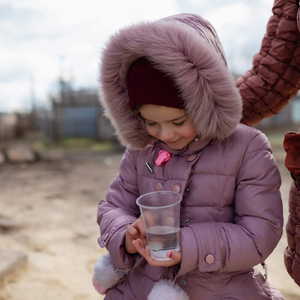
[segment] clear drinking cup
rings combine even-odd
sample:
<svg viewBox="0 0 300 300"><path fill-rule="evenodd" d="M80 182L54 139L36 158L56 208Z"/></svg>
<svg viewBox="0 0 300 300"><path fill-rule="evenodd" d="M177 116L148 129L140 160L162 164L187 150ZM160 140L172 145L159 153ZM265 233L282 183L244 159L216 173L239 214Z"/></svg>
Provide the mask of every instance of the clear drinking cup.
<svg viewBox="0 0 300 300"><path fill-rule="evenodd" d="M175 192L167 191L157 191L142 195L135 201L140 208L150 251L151 257L157 260L170 260L165 254L170 250L174 250L179 251L180 223L180 204L182 199L181 195Z"/></svg>

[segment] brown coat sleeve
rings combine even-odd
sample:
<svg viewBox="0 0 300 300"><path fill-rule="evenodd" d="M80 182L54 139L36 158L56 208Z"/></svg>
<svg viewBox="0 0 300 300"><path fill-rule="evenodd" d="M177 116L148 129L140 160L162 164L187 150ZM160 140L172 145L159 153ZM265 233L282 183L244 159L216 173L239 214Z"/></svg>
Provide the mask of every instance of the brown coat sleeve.
<svg viewBox="0 0 300 300"><path fill-rule="evenodd" d="M300 36L297 24L297 18L298 6L295 0L274 0L273 13L268 22L266 33L262 41L260 52L253 57L253 67L237 80L237 85L243 100L243 114L242 123L252 126L258 123L264 118L272 116L279 113L297 93L300 87Z"/></svg>
<svg viewBox="0 0 300 300"><path fill-rule="evenodd" d="M286 229L288 245L284 253L284 261L286 269L289 274L300 287L300 212L300 190L298 190L293 181L290 188L289 207L289 212L290 214L287 221Z"/></svg>
<svg viewBox="0 0 300 300"><path fill-rule="evenodd" d="M299 184L300 170L300 128L298 133L294 132L289 132L285 133L284 148L287 154L286 156L285 163L286 168L292 173L295 180L292 184L290 188L289 201L289 215L286 227L287 239L288 245L284 253L284 262L287 270L290 275L300 287L300 188Z"/></svg>

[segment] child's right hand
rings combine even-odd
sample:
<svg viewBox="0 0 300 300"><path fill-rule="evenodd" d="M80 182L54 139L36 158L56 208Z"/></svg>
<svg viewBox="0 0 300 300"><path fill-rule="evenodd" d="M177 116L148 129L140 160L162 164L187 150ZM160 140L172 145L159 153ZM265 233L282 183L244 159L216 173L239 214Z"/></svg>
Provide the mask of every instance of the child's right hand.
<svg viewBox="0 0 300 300"><path fill-rule="evenodd" d="M125 249L127 253L133 254L138 252L134 245L133 246L132 241L139 239L141 239L142 242L143 240L144 245L147 245L147 242L145 229L142 218L141 217L134 222L134 223L127 227L126 233L125 236Z"/></svg>

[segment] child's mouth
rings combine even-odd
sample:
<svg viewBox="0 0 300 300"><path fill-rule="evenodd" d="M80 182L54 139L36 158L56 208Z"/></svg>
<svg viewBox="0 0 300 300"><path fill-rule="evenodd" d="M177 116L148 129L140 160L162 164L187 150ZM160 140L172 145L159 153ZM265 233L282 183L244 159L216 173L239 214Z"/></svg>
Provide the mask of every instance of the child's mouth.
<svg viewBox="0 0 300 300"><path fill-rule="evenodd" d="M174 144L180 141L180 139L175 141L169 142L165 142L168 144Z"/></svg>

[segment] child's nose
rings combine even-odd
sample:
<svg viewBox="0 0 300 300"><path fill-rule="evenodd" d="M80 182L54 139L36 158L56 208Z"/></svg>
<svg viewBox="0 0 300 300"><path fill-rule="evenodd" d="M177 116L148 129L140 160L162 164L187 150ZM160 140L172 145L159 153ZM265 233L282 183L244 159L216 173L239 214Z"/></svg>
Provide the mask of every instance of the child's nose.
<svg viewBox="0 0 300 300"><path fill-rule="evenodd" d="M172 139L172 138L174 135L173 131L168 129L169 128L161 128L160 133L160 137L159 139L164 141L168 141L168 140Z"/></svg>

